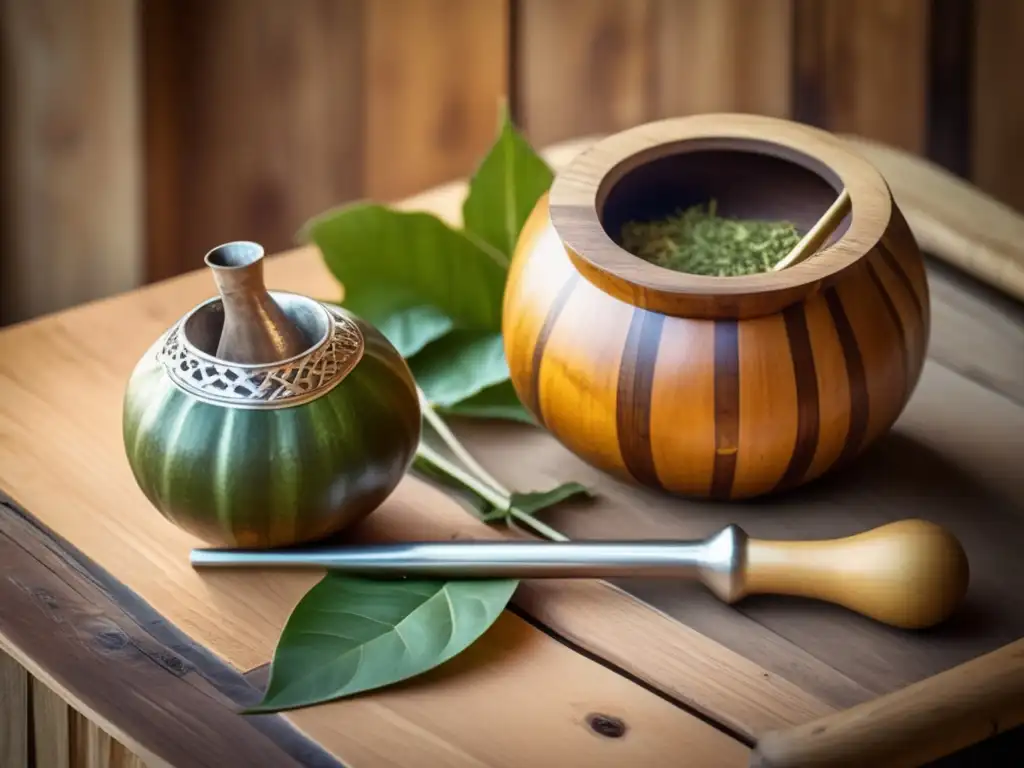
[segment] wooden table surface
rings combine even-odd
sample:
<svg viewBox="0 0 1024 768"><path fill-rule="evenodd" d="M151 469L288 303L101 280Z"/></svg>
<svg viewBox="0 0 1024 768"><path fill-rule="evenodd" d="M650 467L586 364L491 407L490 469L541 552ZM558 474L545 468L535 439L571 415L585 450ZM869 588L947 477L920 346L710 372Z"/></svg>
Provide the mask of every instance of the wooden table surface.
<svg viewBox="0 0 1024 768"><path fill-rule="evenodd" d="M696 585L651 581L611 584L593 581L524 582L509 609L476 645L438 670L396 688L281 715L243 718L236 708L255 699L289 610L320 574L192 571L187 551L200 543L154 512L133 480L122 449L120 406L129 372L146 347L176 319L215 291L211 277L201 271L0 331L0 576L0 649L149 765L546 766L746 765L757 737L864 703L1024 637L1024 615L1015 599L1024 589L1024 479L1024 311L1020 305L935 262L930 267L933 319L930 357L912 401L892 432L847 471L794 493L750 503L728 505L682 501L623 485L586 466L539 429L514 424L456 424L480 461L518 491L575 479L597 488L597 503L563 508L546 519L574 538L703 536L732 521L763 538L836 537L902 517L921 516L946 525L959 536L972 563L972 585L962 614L936 631L912 633L892 629L833 607L807 601L760 598L727 608ZM472 519L457 501L411 475L355 535L371 540L502 535ZM335 299L340 291L313 249L301 249L267 259L267 283L272 288ZM465 187L455 183L402 203L456 220ZM557 165L576 149L553 153Z"/></svg>

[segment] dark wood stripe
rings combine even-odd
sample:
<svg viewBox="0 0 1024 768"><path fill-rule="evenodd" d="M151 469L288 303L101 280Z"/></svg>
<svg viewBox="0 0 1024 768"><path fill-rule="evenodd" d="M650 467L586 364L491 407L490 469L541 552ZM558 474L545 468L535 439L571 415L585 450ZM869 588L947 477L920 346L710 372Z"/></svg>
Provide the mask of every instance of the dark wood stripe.
<svg viewBox="0 0 1024 768"><path fill-rule="evenodd" d="M927 114L925 144L927 157L964 178L970 177L971 163L974 67L975 0L931 0L928 16L929 29L928 52L928 82L926 100Z"/></svg>
<svg viewBox="0 0 1024 768"><path fill-rule="evenodd" d="M899 280L904 286L914 304L918 318L923 324L924 320L924 311L921 300L916 291L910 277L903 269L898 260L883 241L879 241L876 249L888 266L896 275Z"/></svg>
<svg viewBox="0 0 1024 768"><path fill-rule="evenodd" d="M522 75L522 62L523 52L520 47L522 40L522 15L521 0L508 0L506 18L508 62L506 83L507 103L510 117L512 121L521 130L523 126L523 110L520 79Z"/></svg>
<svg viewBox="0 0 1024 768"><path fill-rule="evenodd" d="M237 709L258 703L262 695L240 672L194 642L109 573L0 492L0 624L0 633L17 648L24 650L53 677L55 691L69 699L71 704L95 712L95 719L111 723L168 764L216 768L229 765L280 767L339 768L342 764L278 715L240 715Z"/></svg>
<svg viewBox="0 0 1024 768"><path fill-rule="evenodd" d="M783 313L793 366L798 404L798 419L796 443L789 463L785 472L777 485L776 490L792 487L803 479L815 456L819 438L819 412L820 408L816 369L807 323L804 304L800 302L786 308Z"/></svg>
<svg viewBox="0 0 1024 768"><path fill-rule="evenodd" d="M559 290L550 308L536 340L533 350L531 365L531 381L528 396L527 406L541 425L545 424L543 416L540 395L540 376L543 354L556 322L580 278L580 274L574 271Z"/></svg>
<svg viewBox="0 0 1024 768"><path fill-rule="evenodd" d="M710 495L715 498L727 498L731 495L738 452L740 416L739 387L739 348L738 323L734 320L716 320L714 331L714 350L715 443L716 449Z"/></svg>
<svg viewBox="0 0 1024 768"><path fill-rule="evenodd" d="M882 299L886 307L887 312L896 329L899 340L902 357L902 368L905 386L904 391L904 398L908 396L911 376L909 362L909 351L907 345L907 334L897 308L874 266L870 260L865 260L870 277Z"/></svg>
<svg viewBox="0 0 1024 768"><path fill-rule="evenodd" d="M660 486L654 463L650 439L651 399L658 348L664 323L664 315L636 308L633 313L620 364L617 392L617 430L619 446L626 468L637 481L648 485Z"/></svg>
<svg viewBox="0 0 1024 768"><path fill-rule="evenodd" d="M827 119L827 59L825 47L825 4L817 0L794 0L792 12L792 32L793 48L791 68L791 113L794 120L818 126L824 127Z"/></svg>
<svg viewBox="0 0 1024 768"><path fill-rule="evenodd" d="M842 305L841 300L835 288L831 287L822 292L824 297L840 342L847 373L850 398L850 421L844 446L836 462L837 465L845 464L857 454L867 430L870 408L864 364L853 329Z"/></svg>

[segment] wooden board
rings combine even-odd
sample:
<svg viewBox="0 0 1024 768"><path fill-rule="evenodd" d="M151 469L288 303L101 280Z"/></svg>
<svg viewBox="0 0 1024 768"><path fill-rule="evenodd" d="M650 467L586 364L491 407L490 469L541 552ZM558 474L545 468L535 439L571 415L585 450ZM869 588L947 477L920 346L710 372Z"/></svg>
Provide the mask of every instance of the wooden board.
<svg viewBox="0 0 1024 768"><path fill-rule="evenodd" d="M139 48L135 32L139 5L132 0L82 0L69 4L58 0L0 1L0 92L3 106L0 115L0 325L135 287L141 274L142 205L141 116L137 101Z"/></svg>
<svg viewBox="0 0 1024 768"><path fill-rule="evenodd" d="M882 2L828 2L824 0L794 0L794 74L792 118L824 127L832 131L854 133L921 154L925 144L927 82L929 3L925 0L886 0Z"/></svg>
<svg viewBox="0 0 1024 768"><path fill-rule="evenodd" d="M394 200L471 173L497 136L499 103L507 97L509 63L508 0L448 0L442 3L419 0L390 0L386 2L365 2L364 115L365 167L361 195L377 200Z"/></svg>
<svg viewBox="0 0 1024 768"><path fill-rule="evenodd" d="M1011 542L1020 538L1020 481L1015 478L1024 408L1004 365L1021 346L1020 307L995 312L955 278L933 270L930 280L957 297L946 302L936 290L933 348L945 350L946 359L929 361L920 389L894 433L847 473L789 496L748 505L698 505L639 492L589 471L545 435L506 425L460 425L491 469L523 491L553 478L591 481L602 497L588 509L565 509L551 520L575 536L701 535L734 520L758 535L837 536L912 510L945 523L961 535L977 573L964 617L935 633L900 633L826 606L765 598L726 608L692 585L659 583L541 582L524 584L511 610L465 655L408 685L279 717L347 765L407 765L413 759L437 765L544 765L563 754L590 765L650 764L666 754L686 754L699 765L742 765L750 742L766 732L814 720L959 663L1022 635L1008 596L1021 587L1021 567L1012 560ZM6 330L0 336L0 486L31 516L3 509L9 598L27 601L25 610L0 614L0 638L6 651L144 760L159 764L188 746L187 738L169 744L159 709L128 710L110 691L155 685L161 701L185 702L204 691L224 729L254 729L249 720L229 716L232 698L214 684L223 674L243 695L262 674L287 612L316 574L197 573L187 565L187 550L197 542L153 513L130 477L120 444L120 396L136 357L168 324L214 291L208 275L197 273ZM496 535L436 489L410 476L355 535L372 540ZM314 251L302 250L269 259L268 282L275 288L328 296L334 284ZM55 624L68 613L39 611L39 591L12 589L18 579L63 594L72 619L63 623L97 664L67 664ZM455 218L464 188L452 185L404 204ZM985 318L990 347L952 341L962 317ZM624 738L600 737L589 724L594 713L621 719L628 726ZM176 658L213 659L219 668L154 663L168 643ZM158 613L164 623L141 621L124 606ZM102 645L123 634L137 641L113 650ZM515 432L517 439L498 454L494 442ZM175 628L174 640L151 630L168 625ZM96 670L126 676L103 683ZM95 588L101 568L107 587ZM126 651L135 663L116 662Z"/></svg>
<svg viewBox="0 0 1024 768"><path fill-rule="evenodd" d="M615 131L655 118L701 112L738 111L784 116L790 112L792 0L641 0L521 0L516 18L512 74L515 81L516 117L535 146L542 146L586 133Z"/></svg>
<svg viewBox="0 0 1024 768"><path fill-rule="evenodd" d="M1024 4L999 0L977 0L974 46L977 58L973 70L974 75L972 112L975 116L972 177L978 186L1019 210L1024 211L1024 187L1019 183L1024 176L1024 160L1018 150L1021 133L1024 128L1024 107L1006 73L1019 71L1024 60L1024 47L1020 44L1024 31Z"/></svg>
<svg viewBox="0 0 1024 768"><path fill-rule="evenodd" d="M270 251L291 247L296 230L311 216L341 200L357 197L363 190L363 155L362 2L314 0L302 4L302 13L276 0L218 0L211 2L156 0L142 4L141 29L144 34L145 122L147 162L147 247L150 279L158 279L201 267L204 253L216 244L243 237L261 242Z"/></svg>
<svg viewBox="0 0 1024 768"><path fill-rule="evenodd" d="M296 7L273 0L153 0L142 5L145 146L147 166L147 261L150 279L160 279L202 266L203 253L216 244L243 236L261 242L270 253L291 247L302 224L325 209L361 198L393 199L470 173L496 136L498 107L508 85L507 0L457 0L445 3L416 0L310 0Z"/></svg>

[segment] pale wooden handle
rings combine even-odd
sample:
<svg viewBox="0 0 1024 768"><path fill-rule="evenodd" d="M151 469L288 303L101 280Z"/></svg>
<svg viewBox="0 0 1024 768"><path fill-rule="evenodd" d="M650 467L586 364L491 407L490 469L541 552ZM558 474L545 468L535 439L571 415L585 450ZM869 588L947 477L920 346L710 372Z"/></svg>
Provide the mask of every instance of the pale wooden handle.
<svg viewBox="0 0 1024 768"><path fill-rule="evenodd" d="M879 170L889 185L897 204L923 250L1019 300L1024 301L1024 216L967 182L927 160L890 146L855 136L843 136L851 149L859 153Z"/></svg>
<svg viewBox="0 0 1024 768"><path fill-rule="evenodd" d="M767 733L758 739L750 764L762 768L910 768L928 763L1024 723L1024 640L1018 640L1002 648L887 695L787 730Z"/></svg>
<svg viewBox="0 0 1024 768"><path fill-rule="evenodd" d="M945 620L962 600L969 582L968 560L960 544L948 531L930 522L914 519L895 522L849 537L826 541L768 541L751 539L746 546L745 594L781 594L813 598L837 604L885 623L902 628L924 628Z"/></svg>

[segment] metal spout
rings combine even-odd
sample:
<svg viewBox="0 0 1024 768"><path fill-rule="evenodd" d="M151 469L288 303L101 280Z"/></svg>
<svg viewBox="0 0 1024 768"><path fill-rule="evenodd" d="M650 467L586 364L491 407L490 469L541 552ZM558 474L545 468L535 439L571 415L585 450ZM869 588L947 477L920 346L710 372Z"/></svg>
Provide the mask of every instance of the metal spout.
<svg viewBox="0 0 1024 768"><path fill-rule="evenodd" d="M217 349L217 357L229 362L244 364L266 364L285 360L297 356L309 348L310 342L266 290L263 267L264 249L257 243L246 241L235 241L218 246L207 253L203 260L211 270L222 300L224 311L224 323Z"/></svg>

